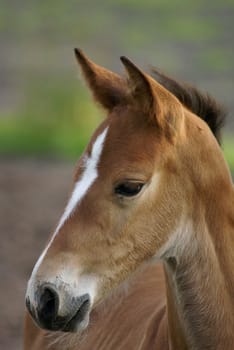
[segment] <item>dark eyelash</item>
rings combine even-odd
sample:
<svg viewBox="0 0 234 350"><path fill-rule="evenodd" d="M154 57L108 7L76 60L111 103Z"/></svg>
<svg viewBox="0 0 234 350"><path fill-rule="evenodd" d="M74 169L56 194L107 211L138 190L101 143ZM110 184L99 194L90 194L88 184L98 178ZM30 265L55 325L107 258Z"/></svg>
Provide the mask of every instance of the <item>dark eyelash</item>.
<svg viewBox="0 0 234 350"><path fill-rule="evenodd" d="M133 182L128 181L121 183L116 186L115 189L115 193L122 196L128 197L132 197L138 194L141 190L144 185L144 183L140 182Z"/></svg>

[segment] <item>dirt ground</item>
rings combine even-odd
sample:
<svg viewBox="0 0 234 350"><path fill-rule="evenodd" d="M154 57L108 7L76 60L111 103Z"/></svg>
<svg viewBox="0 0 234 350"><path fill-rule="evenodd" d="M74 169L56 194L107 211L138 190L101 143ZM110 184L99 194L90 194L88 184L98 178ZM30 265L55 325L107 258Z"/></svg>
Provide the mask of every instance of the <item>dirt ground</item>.
<svg viewBox="0 0 234 350"><path fill-rule="evenodd" d="M22 349L22 334L24 311L24 298L27 281L30 275L33 266L37 258L42 250L48 236L53 230L62 212L71 187L73 168L72 164L68 163L55 161L11 160L0 159L0 282L0 350L17 350Z"/></svg>

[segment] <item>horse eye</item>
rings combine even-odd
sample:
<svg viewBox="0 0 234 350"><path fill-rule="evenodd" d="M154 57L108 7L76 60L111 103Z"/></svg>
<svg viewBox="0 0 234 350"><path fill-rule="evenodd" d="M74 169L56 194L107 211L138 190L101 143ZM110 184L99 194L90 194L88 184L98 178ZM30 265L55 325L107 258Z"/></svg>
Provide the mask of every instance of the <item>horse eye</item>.
<svg viewBox="0 0 234 350"><path fill-rule="evenodd" d="M121 183L116 186L115 189L115 193L119 195L121 195L127 197L131 197L137 195L141 190L144 184L145 183L137 182L133 182L127 181L122 183Z"/></svg>

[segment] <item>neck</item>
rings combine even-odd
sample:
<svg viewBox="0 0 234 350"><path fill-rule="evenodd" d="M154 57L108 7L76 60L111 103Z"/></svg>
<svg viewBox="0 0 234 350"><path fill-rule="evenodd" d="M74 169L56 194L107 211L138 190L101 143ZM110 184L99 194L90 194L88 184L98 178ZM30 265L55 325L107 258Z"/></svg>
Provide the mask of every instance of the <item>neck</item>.
<svg viewBox="0 0 234 350"><path fill-rule="evenodd" d="M178 241L188 242L183 249L172 250L165 255L164 261L167 289L168 319L170 343L170 349L174 350L178 349L182 350L189 349L195 350L208 349L222 349L229 350L233 349L234 339L234 301L233 297L234 293L234 261L233 257L234 247L234 213L230 211L234 206L234 197L233 188L231 188L231 196L229 192L229 202L224 211L224 205L212 212L211 203L208 210L199 215L199 220L191 220L191 222L181 229L180 237L177 236Z"/></svg>

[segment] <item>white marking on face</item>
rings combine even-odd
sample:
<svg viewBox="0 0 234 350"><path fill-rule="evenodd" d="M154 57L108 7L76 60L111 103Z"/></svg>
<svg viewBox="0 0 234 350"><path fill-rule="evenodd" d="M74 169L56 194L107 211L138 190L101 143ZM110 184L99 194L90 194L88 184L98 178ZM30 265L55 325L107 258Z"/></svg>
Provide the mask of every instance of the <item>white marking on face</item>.
<svg viewBox="0 0 234 350"><path fill-rule="evenodd" d="M72 213L75 208L85 195L95 180L98 176L97 168L98 164L102 151L104 142L108 129L107 127L97 138L93 146L90 157L85 159L85 164L84 166L85 170L81 178L75 185L75 187L71 197L57 227L56 232L57 233L64 223Z"/></svg>
<svg viewBox="0 0 234 350"><path fill-rule="evenodd" d="M62 216L56 229L50 241L45 249L42 253L34 267L28 285L28 290L27 294L33 299L33 286L35 279L36 274L45 256L55 237L58 233L61 228L66 221L72 214L77 205L78 205L85 196L91 186L98 177L98 172L97 168L102 152L105 139L107 134L108 126L97 138L94 143L92 149L90 157L86 157L84 167L84 171L81 178L75 185L73 192L69 201ZM84 283L81 285L85 285L88 283ZM84 281L84 279L81 280Z"/></svg>

